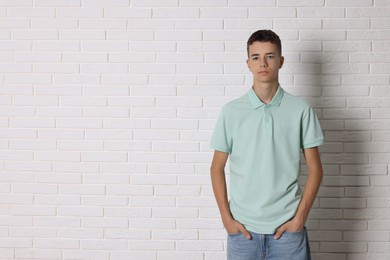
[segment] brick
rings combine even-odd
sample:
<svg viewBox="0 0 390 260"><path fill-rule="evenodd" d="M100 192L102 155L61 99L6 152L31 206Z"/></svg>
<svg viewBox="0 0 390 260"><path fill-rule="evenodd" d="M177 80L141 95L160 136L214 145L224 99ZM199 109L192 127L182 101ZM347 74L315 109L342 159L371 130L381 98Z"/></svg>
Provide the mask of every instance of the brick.
<svg viewBox="0 0 390 260"><path fill-rule="evenodd" d="M152 10L148 8L134 8L114 7L106 7L108 8L104 8L104 17L113 18L151 18L152 14ZM154 9L153 12L154 17L156 13Z"/></svg>
<svg viewBox="0 0 390 260"><path fill-rule="evenodd" d="M79 28L79 21L76 19L63 19L58 18L54 19L32 19L31 24L31 28L36 29L75 29Z"/></svg>
<svg viewBox="0 0 390 260"><path fill-rule="evenodd" d="M66 8L58 8L54 11L56 11L56 17L63 18L90 18L103 17L103 8L83 7L80 8L76 7L70 7ZM35 7L34 10L36 9Z"/></svg>
<svg viewBox="0 0 390 260"><path fill-rule="evenodd" d="M58 238L54 239L34 239L34 246L37 248L43 248L62 249L79 248L79 240L75 239L67 239Z"/></svg>
<svg viewBox="0 0 390 260"><path fill-rule="evenodd" d="M107 54L101 53L63 53L62 56L62 62L67 63L97 63L106 62L107 60Z"/></svg>
<svg viewBox="0 0 390 260"><path fill-rule="evenodd" d="M157 187L155 189L155 195L162 196L181 196L179 197L186 196L198 196L200 193L200 187L198 186L194 186L182 185L181 182L179 186L175 186L169 185Z"/></svg>
<svg viewBox="0 0 390 260"><path fill-rule="evenodd" d="M183 7L192 6L208 6L217 7L222 6L220 7L227 6L227 0L216 0L212 1L202 0L181 0L179 3L180 6L185 6Z"/></svg>
<svg viewBox="0 0 390 260"><path fill-rule="evenodd" d="M55 41L35 40L32 45L32 49L36 51L46 51L44 52L52 51L71 52L76 51L80 51L80 43L76 41Z"/></svg>
<svg viewBox="0 0 390 260"><path fill-rule="evenodd" d="M60 31L60 40L105 40L105 34L104 30L64 30Z"/></svg>
<svg viewBox="0 0 390 260"><path fill-rule="evenodd" d="M101 7L112 6L129 6L129 0L117 0L113 1L109 0L83 0L83 6L87 6L88 7L93 6L91 7L97 6Z"/></svg>
<svg viewBox="0 0 390 260"><path fill-rule="evenodd" d="M135 107L130 109L130 116L133 118L175 118L177 113L176 108L166 108L158 107L160 108L152 107L153 108L148 107L148 108Z"/></svg>
<svg viewBox="0 0 390 260"><path fill-rule="evenodd" d="M130 72L136 74L174 74L176 70L176 66L173 64L147 64L141 63L143 64L130 64L129 67ZM180 72L180 70L177 71Z"/></svg>
<svg viewBox="0 0 390 260"><path fill-rule="evenodd" d="M221 8L205 7L204 8L200 8L200 17L203 18L246 18L248 12L246 8L242 8L238 7L233 9L231 8L219 7ZM250 11L255 8L252 8L248 10ZM230 5L233 2L229 2Z"/></svg>
<svg viewBox="0 0 390 260"><path fill-rule="evenodd" d="M379 208L388 207L390 203L389 199L385 198L374 198L376 199L371 198L367 198L367 207L370 208ZM381 185L386 185L386 181L382 184L381 182Z"/></svg>
<svg viewBox="0 0 390 260"><path fill-rule="evenodd" d="M390 249L388 243L384 242L372 242L368 243L368 252L386 253L390 251Z"/></svg>
<svg viewBox="0 0 390 260"><path fill-rule="evenodd" d="M0 238L0 247L5 248L16 248L31 247L32 245L32 239L13 238L9 238L5 239L6 238Z"/></svg>
<svg viewBox="0 0 390 260"><path fill-rule="evenodd" d="M369 220L368 223L368 230L381 231L386 230L386 228L390 223L390 221L385 219L382 219L378 220Z"/></svg>
<svg viewBox="0 0 390 260"><path fill-rule="evenodd" d="M368 130L387 130L390 125L390 121L384 120L366 120L360 119L362 120L346 120L345 123L345 129L348 130L363 130L361 129Z"/></svg>
<svg viewBox="0 0 390 260"><path fill-rule="evenodd" d="M0 24L0 29L25 29L30 28L30 21L29 19L13 18L9 18L7 19L3 19L1 25Z"/></svg>
<svg viewBox="0 0 390 260"><path fill-rule="evenodd" d="M61 250L59 249L36 249L22 248L18 248L16 249L15 250L15 257L21 259L33 259L48 258L57 259L61 258L62 254ZM1 255L3 256L3 252Z"/></svg>
<svg viewBox="0 0 390 260"><path fill-rule="evenodd" d="M253 17L266 18L264 17L273 18L288 18L286 17L292 18L296 17L297 13L296 9L295 8L285 7L265 7L257 8L259 7L249 8L249 18Z"/></svg>
<svg viewBox="0 0 390 260"><path fill-rule="evenodd" d="M15 40L17 41L11 40L2 40L0 43L0 50L3 51L30 51L32 47L32 45L31 41L21 40Z"/></svg>
<svg viewBox="0 0 390 260"><path fill-rule="evenodd" d="M278 3L279 6L322 6L324 5L324 1L322 0L306 0L302 1L294 0L293 1L289 0L279 0Z"/></svg>
<svg viewBox="0 0 390 260"><path fill-rule="evenodd" d="M126 64L81 64L80 67L80 71L81 73L90 74L123 74L127 72L128 70L128 65Z"/></svg>
<svg viewBox="0 0 390 260"><path fill-rule="evenodd" d="M388 188L379 186L376 187L347 187L346 190L346 195L352 197L361 197L366 196L371 197L375 196L376 197L385 197L389 196L390 192L390 191Z"/></svg>
<svg viewBox="0 0 390 260"><path fill-rule="evenodd" d="M366 253L368 247L366 243L353 243L341 242L343 243L337 242L324 242L326 243L321 243L321 252L335 252L342 253L347 251L350 252L357 253L362 252Z"/></svg>
<svg viewBox="0 0 390 260"><path fill-rule="evenodd" d="M154 57L157 56L153 53L138 53L130 52L132 53L126 52L122 52L124 53L110 53L109 56L109 61L113 63L119 62L126 63L151 63L155 62L156 58ZM174 55L173 53L169 53L170 55Z"/></svg>
<svg viewBox="0 0 390 260"><path fill-rule="evenodd" d="M264 7L271 6L275 6L275 0L265 0L260 2L255 0L229 0L228 3L229 6L235 6L233 7L240 6L244 6L257 7L259 6Z"/></svg>
<svg viewBox="0 0 390 260"><path fill-rule="evenodd" d="M345 16L345 9L343 8L321 7L323 8L304 7L301 7L297 8L297 17L300 18L309 18L313 17L322 18L344 18ZM324 19L324 23L330 20L328 19ZM293 10L295 9L291 8L289 8Z"/></svg>
<svg viewBox="0 0 390 260"><path fill-rule="evenodd" d="M339 219L341 220L320 220L320 229L325 230L347 231L349 231L353 230L356 231L363 230L367 230L367 221L361 220L343 220Z"/></svg>
<svg viewBox="0 0 390 260"><path fill-rule="evenodd" d="M129 19L127 23L127 28L133 30L155 30L159 31L168 30L173 30L175 25L175 24L173 20L159 19Z"/></svg>
<svg viewBox="0 0 390 260"><path fill-rule="evenodd" d="M175 21L175 29L180 30L216 30L225 28L229 28L229 26L227 26L227 20L220 20L214 19L210 20L206 19L205 20L195 19L190 19L186 20L182 19L184 20L179 20Z"/></svg>
<svg viewBox="0 0 390 260"><path fill-rule="evenodd" d="M320 198L320 207L323 208L345 208L343 209L350 208L366 208L367 204L366 205L366 200L361 198L336 198L338 199L332 198Z"/></svg>
<svg viewBox="0 0 390 260"><path fill-rule="evenodd" d="M386 30L370 29L372 30L363 31L359 30L349 31L347 33L347 40L352 40L357 41L370 39L371 40L383 40L388 39L388 38L390 35L390 30ZM386 10L387 12L389 11L387 10Z"/></svg>
<svg viewBox="0 0 390 260"><path fill-rule="evenodd" d="M58 236L64 238L73 238L92 239L102 239L103 237L103 230L101 229L89 229L71 228L61 228L63 229L58 229Z"/></svg>
<svg viewBox="0 0 390 260"><path fill-rule="evenodd" d="M74 195L46 195L39 194L35 195L35 203L39 205L80 205L80 196Z"/></svg>
<svg viewBox="0 0 390 260"><path fill-rule="evenodd" d="M159 259L164 260L178 260L182 259L193 260L203 260L203 254L204 253L191 251L192 252L159 252L158 255ZM217 258L212 258L215 259Z"/></svg>
<svg viewBox="0 0 390 260"><path fill-rule="evenodd" d="M197 76L189 75L184 76L182 75L150 75L150 81L151 85L194 85L197 80ZM168 92L174 92L174 89L172 89L172 90Z"/></svg>
<svg viewBox="0 0 390 260"><path fill-rule="evenodd" d="M388 168L383 165L341 165L341 170L342 174L347 175L372 175L387 174L387 169Z"/></svg>
<svg viewBox="0 0 390 260"><path fill-rule="evenodd" d="M198 215L198 209L194 208L187 208L183 209L173 208L155 208L157 209L153 209L153 217L158 218L196 218ZM163 236L162 234L159 236Z"/></svg>
<svg viewBox="0 0 390 260"><path fill-rule="evenodd" d="M106 36L107 34L106 38L109 40L118 40L137 41L147 41L154 40L154 32L152 31L139 31L113 30L109 30L111 31L107 31ZM129 45L132 46L132 44Z"/></svg>
<svg viewBox="0 0 390 260"><path fill-rule="evenodd" d="M358 118L370 118L370 111L367 109L361 108L363 109L355 108L351 108L347 110L343 109L323 109L323 118L343 119L343 118L347 119Z"/></svg>
<svg viewBox="0 0 390 260"><path fill-rule="evenodd" d="M91 239L87 240L80 241L80 247L81 249L90 250L123 250L127 249L127 241L118 239L113 240L105 239L104 240L98 239L94 240Z"/></svg>
<svg viewBox="0 0 390 260"><path fill-rule="evenodd" d="M157 54L157 62L162 63L177 63L175 62L182 63L199 63L203 62L203 54L199 53L182 52L182 53L163 52ZM145 60L145 56L141 59Z"/></svg>
<svg viewBox="0 0 390 260"><path fill-rule="evenodd" d="M32 160L33 153L29 151L16 151L9 150L5 151L0 151L0 159L3 160L10 160L12 161L25 160L27 161Z"/></svg>
<svg viewBox="0 0 390 260"><path fill-rule="evenodd" d="M127 86L114 86L116 87L110 86L85 86L84 85L83 90L85 96L124 96L129 95L129 90Z"/></svg>
<svg viewBox="0 0 390 260"><path fill-rule="evenodd" d="M73 74L75 75L53 75L53 83L58 84L63 84L65 85L69 84L73 85L75 84L92 85L100 84L100 76L98 75L85 75L81 74L79 75Z"/></svg>
<svg viewBox="0 0 390 260"><path fill-rule="evenodd" d="M101 76L102 80L102 84L123 85L125 84L128 85L143 85L147 84L148 80L148 76L146 75L124 75L120 74L114 75L104 75L104 74Z"/></svg>
<svg viewBox="0 0 390 260"><path fill-rule="evenodd" d="M60 216L72 216L91 217L103 217L103 208L101 207L89 207L81 206L83 207L65 206L61 206L57 208L57 214Z"/></svg>
<svg viewBox="0 0 390 260"><path fill-rule="evenodd" d="M348 97L361 96L368 96L368 95L370 91L369 87L361 86L363 87L355 86L346 86L340 87L342 86L338 87L327 87L322 89L322 95L325 96L344 96Z"/></svg>
<svg viewBox="0 0 390 260"><path fill-rule="evenodd" d="M59 217L57 216L53 217L49 216L51 217L34 217L34 226L41 227L62 227L60 228L69 227L80 227L80 222L81 224L80 218L72 217Z"/></svg>
<svg viewBox="0 0 390 260"><path fill-rule="evenodd" d="M152 209L150 208L140 208L116 207L109 208L111 207L107 207L106 209L105 207L105 216L112 217L117 217L138 218L150 218L152 215ZM120 234L129 234L125 231L124 233L120 232ZM146 234L145 233L146 230L143 230L142 234Z"/></svg>
<svg viewBox="0 0 390 260"><path fill-rule="evenodd" d="M389 236L388 232L372 231L345 231L344 234L344 240L347 241L373 241L371 242L378 241L387 241L389 240Z"/></svg>
<svg viewBox="0 0 390 260"><path fill-rule="evenodd" d="M388 131L377 131L379 132L374 132L372 135L373 142L374 141L389 141L390 139L390 132Z"/></svg>
<svg viewBox="0 0 390 260"><path fill-rule="evenodd" d="M221 251L223 247L223 244L219 241L205 241L194 240L190 241L178 241L177 243L177 247L179 251L191 250L198 251Z"/></svg>
<svg viewBox="0 0 390 260"><path fill-rule="evenodd" d="M142 197L136 196L138 197L132 197L130 200L130 206L135 207L172 207L176 206L175 199L174 197L160 197L156 196L152 197Z"/></svg>
<svg viewBox="0 0 390 260"><path fill-rule="evenodd" d="M131 182L132 184L147 185L172 185L177 183L176 181L176 177L174 176L140 176L136 175L131 177Z"/></svg>
<svg viewBox="0 0 390 260"><path fill-rule="evenodd" d="M175 246L175 242L173 241L152 241L148 240L140 241L142 240L138 241L131 241L133 242L129 244L129 249L132 251L154 251L158 252L163 251L174 251Z"/></svg>
<svg viewBox="0 0 390 260"><path fill-rule="evenodd" d="M58 32L57 31L49 30L42 30L38 28L38 30L19 30L14 32L12 38L15 40L58 40L59 36Z"/></svg>
<svg viewBox="0 0 390 260"><path fill-rule="evenodd" d="M193 28L194 31L184 30L157 31L156 34L156 40L159 41L198 41L202 40L202 33L197 28ZM165 47L162 51L173 51L172 48L174 47L167 48L169 47Z"/></svg>
<svg viewBox="0 0 390 260"><path fill-rule="evenodd" d="M178 0L163 0L165 1L157 0L132 0L131 2L131 6L136 7L174 7L178 6Z"/></svg>
<svg viewBox="0 0 390 260"><path fill-rule="evenodd" d="M221 42L192 42L190 41L186 42L182 41L184 42L178 42L177 46L179 52L220 52L224 51L224 44Z"/></svg>
<svg viewBox="0 0 390 260"><path fill-rule="evenodd" d="M125 230L111 229L107 229L109 230L105 230L105 237L109 239L118 239L137 240L146 240L150 239L151 235L149 230Z"/></svg>
<svg viewBox="0 0 390 260"><path fill-rule="evenodd" d="M82 29L108 29L106 30L115 29L126 29L126 20L124 19L96 19L90 18L92 19L79 19L79 28Z"/></svg>
<svg viewBox="0 0 390 260"><path fill-rule="evenodd" d="M131 251L118 250L114 250L116 251L112 251L110 254L113 259L122 260L126 260L130 258L135 259L140 259L157 260L157 254L156 252L146 251L137 251L129 250Z"/></svg>
<svg viewBox="0 0 390 260"><path fill-rule="evenodd" d="M85 119L77 118L61 118L57 120L57 127L62 128L72 128L70 129L79 128L88 128L86 129L95 128L101 128L102 126L102 121L101 119L83 118ZM70 99L69 100L71 103Z"/></svg>
<svg viewBox="0 0 390 260"><path fill-rule="evenodd" d="M128 228L129 226L128 221L127 219L119 218L106 218L108 217L102 218L95 217L92 217L88 218L83 218L82 222L82 226L86 228Z"/></svg>
<svg viewBox="0 0 390 260"><path fill-rule="evenodd" d="M80 72L79 65L77 64L57 64L51 63L53 64L47 63L43 64L37 64L33 65L33 70L34 72L43 73L60 73L58 74L67 73L78 73Z"/></svg>
<svg viewBox="0 0 390 260"><path fill-rule="evenodd" d="M239 41L243 39L246 39L251 35L247 33L248 32L237 30L236 30L216 31L209 30L211 31L204 31L203 34L203 40L206 41Z"/></svg>
<svg viewBox="0 0 390 260"><path fill-rule="evenodd" d="M100 196L89 196L87 197L83 197L82 200L82 205L91 206L114 206L118 207L127 206L128 204L128 198L124 197L120 197L114 196L116 197Z"/></svg>
<svg viewBox="0 0 390 260"><path fill-rule="evenodd" d="M299 28L306 29L318 29L322 27L322 21L319 19L309 19L311 18L305 19L296 19L294 20L281 18L276 20L275 21L275 29L301 29ZM313 30L311 35L308 34L308 30L300 33L300 35L301 39L310 40L312 40L315 36L315 30L314 32Z"/></svg>
<svg viewBox="0 0 390 260"><path fill-rule="evenodd" d="M73 0L67 1L65 4L63 1L57 0L52 0L54 1L48 0L36 0L35 3L36 6L46 6L44 7L50 6L63 7L80 6L80 0Z"/></svg>

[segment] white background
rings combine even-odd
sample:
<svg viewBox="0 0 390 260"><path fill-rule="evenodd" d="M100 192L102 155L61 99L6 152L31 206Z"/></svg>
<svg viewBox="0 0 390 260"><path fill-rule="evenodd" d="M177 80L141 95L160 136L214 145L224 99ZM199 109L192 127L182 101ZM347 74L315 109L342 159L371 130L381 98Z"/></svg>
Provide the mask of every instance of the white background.
<svg viewBox="0 0 390 260"><path fill-rule="evenodd" d="M389 96L390 48L390 0L264 0L162 0L0 0L0 259L57 259L214 260L225 259L225 235L210 185L209 170L212 153L209 142L217 116L225 103L246 93L251 84L251 76L246 67L246 39L257 29L272 29L281 36L286 63L281 72L281 84L288 92L305 98L315 107L324 131L326 144L320 148L325 174L322 186L307 223L314 260L390 260L390 181L389 172L390 150L390 100Z"/></svg>

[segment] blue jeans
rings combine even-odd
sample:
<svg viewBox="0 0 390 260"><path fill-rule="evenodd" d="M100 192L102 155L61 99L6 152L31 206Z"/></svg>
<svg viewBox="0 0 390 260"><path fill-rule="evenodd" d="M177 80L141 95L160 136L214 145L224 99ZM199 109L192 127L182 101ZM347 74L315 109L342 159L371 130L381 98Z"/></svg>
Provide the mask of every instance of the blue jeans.
<svg viewBox="0 0 390 260"><path fill-rule="evenodd" d="M311 260L309 242L306 227L300 232L284 232L282 236L277 240L274 239L273 234L258 234L251 231L252 239L248 241L241 233L230 235L228 235L227 244L227 260Z"/></svg>

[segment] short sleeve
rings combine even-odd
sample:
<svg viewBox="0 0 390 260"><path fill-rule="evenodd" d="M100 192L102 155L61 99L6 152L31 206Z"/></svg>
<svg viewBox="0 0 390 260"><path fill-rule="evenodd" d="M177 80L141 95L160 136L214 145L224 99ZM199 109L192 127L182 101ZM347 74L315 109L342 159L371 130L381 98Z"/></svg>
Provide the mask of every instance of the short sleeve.
<svg viewBox="0 0 390 260"><path fill-rule="evenodd" d="M301 126L301 148L309 148L318 146L324 143L324 139L320 124L316 114L313 108L310 106L305 112L302 119Z"/></svg>
<svg viewBox="0 0 390 260"><path fill-rule="evenodd" d="M228 116L226 106L225 106L221 112L217 121L212 137L210 145L211 148L222 152L230 153L232 144L231 137L229 134L230 133L228 125Z"/></svg>

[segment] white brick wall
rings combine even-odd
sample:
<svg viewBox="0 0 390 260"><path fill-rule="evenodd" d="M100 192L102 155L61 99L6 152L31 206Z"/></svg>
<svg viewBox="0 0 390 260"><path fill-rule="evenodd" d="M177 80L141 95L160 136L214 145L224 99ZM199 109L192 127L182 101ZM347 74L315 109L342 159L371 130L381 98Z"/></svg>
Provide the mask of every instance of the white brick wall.
<svg viewBox="0 0 390 260"><path fill-rule="evenodd" d="M326 143L321 149L325 172L324 181L307 223L314 260L390 260L390 87L390 1L386 0L269 0L265 1L243 0L0 0L0 259L189 260L212 260L225 259L225 236L210 186L209 169L212 153L208 145L215 122L223 104L245 93L252 82L245 65L247 37L256 29L271 28L281 36L286 63L281 72L281 83L287 91L307 99L316 107L325 135Z"/></svg>

